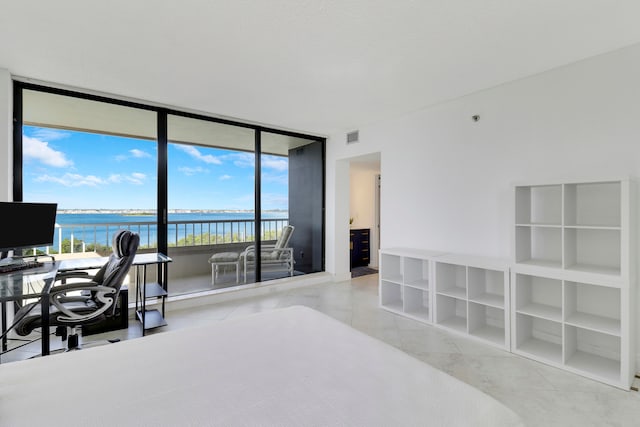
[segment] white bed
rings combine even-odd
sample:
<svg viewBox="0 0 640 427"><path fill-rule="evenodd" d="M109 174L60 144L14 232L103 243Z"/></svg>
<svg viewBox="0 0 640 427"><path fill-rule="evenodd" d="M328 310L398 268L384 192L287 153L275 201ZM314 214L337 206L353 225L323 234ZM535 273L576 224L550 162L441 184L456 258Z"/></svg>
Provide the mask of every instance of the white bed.
<svg viewBox="0 0 640 427"><path fill-rule="evenodd" d="M484 393L390 346L309 308L291 307L184 330L168 332L69 353L0 365L0 426L74 425L83 426L434 426L519 426L523 423L511 410Z"/></svg>

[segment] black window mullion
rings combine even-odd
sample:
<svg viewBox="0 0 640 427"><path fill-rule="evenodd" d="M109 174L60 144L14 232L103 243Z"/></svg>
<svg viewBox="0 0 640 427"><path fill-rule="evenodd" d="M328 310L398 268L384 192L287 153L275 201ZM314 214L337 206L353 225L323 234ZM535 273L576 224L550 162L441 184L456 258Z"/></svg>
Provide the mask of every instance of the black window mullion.
<svg viewBox="0 0 640 427"><path fill-rule="evenodd" d="M22 183L23 179L23 151L22 144L23 122L23 86L18 82L14 82L13 89L13 176L13 201L23 201L23 187Z"/></svg>
<svg viewBox="0 0 640 427"><path fill-rule="evenodd" d="M158 168L157 173L158 177L157 196L157 238L158 252L168 254L168 164L168 129L167 110L159 110L157 116L157 133L158 155L157 160Z"/></svg>
<svg viewBox="0 0 640 427"><path fill-rule="evenodd" d="M255 241L255 274L256 282L262 281L261 272L261 249L262 237L260 232L261 228L261 130L259 129L255 131L255 195L254 209L255 223L254 227Z"/></svg>

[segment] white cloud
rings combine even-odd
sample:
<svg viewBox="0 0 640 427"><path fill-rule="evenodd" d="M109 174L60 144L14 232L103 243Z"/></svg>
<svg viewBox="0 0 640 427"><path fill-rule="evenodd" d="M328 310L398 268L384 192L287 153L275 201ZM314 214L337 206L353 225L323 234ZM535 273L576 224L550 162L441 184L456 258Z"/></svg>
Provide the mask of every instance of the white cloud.
<svg viewBox="0 0 640 427"><path fill-rule="evenodd" d="M68 132L64 131L55 129L45 128L37 128L32 134L33 137L40 140L51 141L58 140L70 137L72 135Z"/></svg>
<svg viewBox="0 0 640 427"><path fill-rule="evenodd" d="M153 157L148 153L142 150L137 149L133 149L129 151L134 158L149 158Z"/></svg>
<svg viewBox="0 0 640 427"><path fill-rule="evenodd" d="M287 171L289 166L288 163L288 159L280 156L263 155L261 160L261 164L263 169L271 169L279 171Z"/></svg>
<svg viewBox="0 0 640 427"><path fill-rule="evenodd" d="M189 155L195 159L204 162L208 164L215 164L219 165L223 163L218 157L211 155L204 155L196 148L192 146L184 145L176 145L176 147Z"/></svg>
<svg viewBox="0 0 640 427"><path fill-rule="evenodd" d="M147 176L145 174L141 173L132 173L131 175L127 177L127 179L131 184L140 185L144 184L146 180Z"/></svg>
<svg viewBox="0 0 640 427"><path fill-rule="evenodd" d="M287 171L289 166L288 158L279 156L267 155L262 155L261 162L262 169L269 169L279 171ZM255 155L252 153L242 152L244 153L234 153L232 156L234 165L238 167L249 168L255 168Z"/></svg>
<svg viewBox="0 0 640 427"><path fill-rule="evenodd" d="M220 182L221 181L224 181L232 179L232 176L226 174L219 177Z"/></svg>
<svg viewBox="0 0 640 427"><path fill-rule="evenodd" d="M239 167L248 168L255 168L255 158L254 154L250 153L238 153L233 155L234 161L234 165Z"/></svg>
<svg viewBox="0 0 640 427"><path fill-rule="evenodd" d="M123 176L119 174L111 174L107 180L107 181L113 183L119 183L123 182Z"/></svg>
<svg viewBox="0 0 640 427"><path fill-rule="evenodd" d="M191 176L197 174L206 173L210 172L208 170L198 166L199 167L180 167L179 166L178 171L188 176Z"/></svg>
<svg viewBox="0 0 640 427"><path fill-rule="evenodd" d="M268 183L273 183L281 185L288 185L289 180L288 179L288 174L275 174L267 172L263 172L262 176L261 178L263 182Z"/></svg>
<svg viewBox="0 0 640 427"><path fill-rule="evenodd" d="M40 162L46 165L59 168L66 167L70 167L74 164L71 160L67 159L63 152L54 150L53 148L49 147L49 143L36 138L32 138L27 136L23 136L23 155L25 159L32 159Z"/></svg>
<svg viewBox="0 0 640 427"><path fill-rule="evenodd" d="M68 187L75 187L86 186L95 187L99 185L105 184L105 181L102 179L93 175L87 175L85 176L77 174L66 173L60 177L58 177L47 175L43 175L37 178L36 177L36 182L50 182L59 184Z"/></svg>
<svg viewBox="0 0 640 427"><path fill-rule="evenodd" d="M59 176L43 175L35 179L36 182L48 182L58 184L67 187L96 187L111 184L121 184L123 183L137 185L143 185L148 177L142 173L133 173L129 175L113 174L106 179L93 175L84 175L69 173Z"/></svg>
<svg viewBox="0 0 640 427"><path fill-rule="evenodd" d="M119 184L124 183L136 185L141 185L145 183L147 177L146 174L135 172L129 175L115 174L110 175L107 181L111 183Z"/></svg>
<svg viewBox="0 0 640 427"><path fill-rule="evenodd" d="M142 150L138 149L132 149L130 150L129 150L128 154L121 154L116 156L115 159L118 161L122 161L126 160L130 158L150 158L154 157L150 154Z"/></svg>

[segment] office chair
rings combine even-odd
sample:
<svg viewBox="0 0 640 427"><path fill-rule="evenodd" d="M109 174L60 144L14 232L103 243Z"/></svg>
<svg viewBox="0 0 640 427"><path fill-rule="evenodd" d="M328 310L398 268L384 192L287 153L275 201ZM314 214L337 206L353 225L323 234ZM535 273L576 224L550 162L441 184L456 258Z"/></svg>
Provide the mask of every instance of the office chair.
<svg viewBox="0 0 640 427"><path fill-rule="evenodd" d="M57 274L55 281L62 283L53 286L50 293L50 308L48 313L50 325L57 327L56 335L62 336L63 341L68 337L67 351L78 348L78 337L76 328L83 325L98 323L116 314L116 305L122 284L134 259L139 243L139 235L127 230L120 230L113 236L112 251L107 262L102 266L94 276L81 272L70 272ZM41 327L42 318L41 305L38 301L24 306L17 312L15 318L19 320L14 329L19 336L29 335L34 329ZM68 278L79 278L83 280L73 283L65 283ZM80 291L80 295L68 296L67 292ZM43 335L49 331L42 331ZM126 310L127 306L120 309Z"/></svg>

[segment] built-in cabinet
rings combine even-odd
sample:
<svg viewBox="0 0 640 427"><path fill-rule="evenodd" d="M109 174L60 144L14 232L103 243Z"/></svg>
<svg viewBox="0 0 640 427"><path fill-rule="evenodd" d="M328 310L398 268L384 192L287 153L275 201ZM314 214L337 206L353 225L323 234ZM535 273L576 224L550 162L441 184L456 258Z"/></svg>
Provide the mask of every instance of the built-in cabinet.
<svg viewBox="0 0 640 427"><path fill-rule="evenodd" d="M630 179L584 182L514 185L515 217L512 236L512 260L470 256L404 248L384 249L380 251L380 306L392 312L478 339L511 352L628 390L635 375L636 258L635 245L635 183Z"/></svg>
<svg viewBox="0 0 640 427"><path fill-rule="evenodd" d="M370 263L370 229L350 229L350 244L351 262L350 260L351 267L368 266Z"/></svg>

